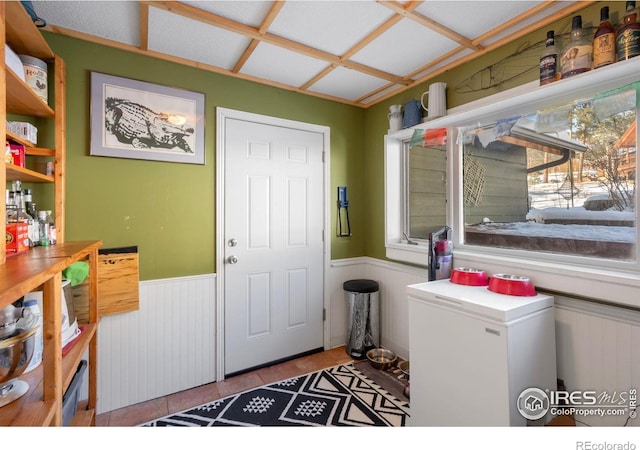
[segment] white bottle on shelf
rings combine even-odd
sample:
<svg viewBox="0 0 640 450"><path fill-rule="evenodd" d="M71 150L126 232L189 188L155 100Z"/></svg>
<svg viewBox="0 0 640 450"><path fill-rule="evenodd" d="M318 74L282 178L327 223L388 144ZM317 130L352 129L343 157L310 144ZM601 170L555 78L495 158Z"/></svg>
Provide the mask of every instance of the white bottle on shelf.
<svg viewBox="0 0 640 450"><path fill-rule="evenodd" d="M49 225L49 239L50 245L55 245L57 241L57 234L56 227L54 222L53 215L51 210L47 210L46 213L46 220Z"/></svg>
<svg viewBox="0 0 640 450"><path fill-rule="evenodd" d="M26 295L23 303L22 316L18 321L17 326L26 329L39 328L35 335L34 349L32 357L25 371L27 373L36 368L41 364L43 357L43 320L40 307L36 298L32 298L26 299Z"/></svg>
<svg viewBox="0 0 640 450"><path fill-rule="evenodd" d="M46 211L39 211L38 214L39 230L39 234L40 238L39 243L40 246L50 246L50 239L49 224L47 221Z"/></svg>

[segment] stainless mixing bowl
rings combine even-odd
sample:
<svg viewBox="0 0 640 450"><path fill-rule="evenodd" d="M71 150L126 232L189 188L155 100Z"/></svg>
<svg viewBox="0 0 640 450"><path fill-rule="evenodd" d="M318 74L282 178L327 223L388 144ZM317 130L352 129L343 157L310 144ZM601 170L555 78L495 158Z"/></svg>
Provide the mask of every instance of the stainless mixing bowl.
<svg viewBox="0 0 640 450"><path fill-rule="evenodd" d="M375 348L367 351L366 355L371 365L375 368L381 370L387 370L393 366L397 359L396 354L390 350L385 349L381 348Z"/></svg>
<svg viewBox="0 0 640 450"><path fill-rule="evenodd" d="M410 365L409 360L405 360L399 363L398 362L398 367L407 378L408 379L409 379L410 371Z"/></svg>
<svg viewBox="0 0 640 450"><path fill-rule="evenodd" d="M0 340L0 386L7 381L20 376L26 369L32 357L35 344L35 336L37 331L37 327L30 329L17 328L15 332L10 336Z"/></svg>
<svg viewBox="0 0 640 450"><path fill-rule="evenodd" d="M16 326L18 320L22 314L22 308L17 308L10 304L4 308L0 309L0 339L4 339L9 337L15 334Z"/></svg>

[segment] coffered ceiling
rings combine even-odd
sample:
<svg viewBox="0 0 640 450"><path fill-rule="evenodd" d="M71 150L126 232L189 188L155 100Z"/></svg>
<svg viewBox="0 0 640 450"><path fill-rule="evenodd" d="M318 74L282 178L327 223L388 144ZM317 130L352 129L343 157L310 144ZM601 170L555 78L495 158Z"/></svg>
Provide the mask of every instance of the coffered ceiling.
<svg viewBox="0 0 640 450"><path fill-rule="evenodd" d="M353 105L367 107L553 22L570 15L593 2L575 1L496 1L476 0L376 1L372 0L200 1L36 1L32 2L38 15L47 22L46 30L128 50L224 74Z"/></svg>

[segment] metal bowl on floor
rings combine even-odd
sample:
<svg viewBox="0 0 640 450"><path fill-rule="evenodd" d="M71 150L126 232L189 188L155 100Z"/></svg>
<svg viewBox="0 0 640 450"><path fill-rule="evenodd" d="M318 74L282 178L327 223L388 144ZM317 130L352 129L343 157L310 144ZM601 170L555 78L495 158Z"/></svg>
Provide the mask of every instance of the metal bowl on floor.
<svg viewBox="0 0 640 450"><path fill-rule="evenodd" d="M395 363L397 359L397 355L393 352L389 350L381 348L376 348L369 350L366 354L367 358L372 366L373 367L379 370L387 370L392 367Z"/></svg>
<svg viewBox="0 0 640 450"><path fill-rule="evenodd" d="M409 379L410 371L410 369L409 360L405 360L398 363L398 367L405 376Z"/></svg>

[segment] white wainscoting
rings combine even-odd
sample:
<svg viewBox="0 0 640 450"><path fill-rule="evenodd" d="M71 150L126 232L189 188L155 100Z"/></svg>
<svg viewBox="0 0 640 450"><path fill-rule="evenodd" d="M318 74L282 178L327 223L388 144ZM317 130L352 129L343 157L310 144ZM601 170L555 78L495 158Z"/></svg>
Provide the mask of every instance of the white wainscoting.
<svg viewBox="0 0 640 450"><path fill-rule="evenodd" d="M140 282L140 311L103 317L98 331L98 414L215 381L215 274ZM640 387L640 312L578 299L556 295L556 326L558 378L563 379L569 391L588 390L613 394ZM426 269L365 257L332 261L327 275L330 299L329 324L329 340L331 348L346 344L348 312L343 286L344 281L363 278L376 280L380 284L381 324L381 345L410 360L406 286L427 281ZM577 418L593 426L621 426L627 418L618 417ZM629 421L629 426L637 426L640 419Z"/></svg>
<svg viewBox="0 0 640 450"><path fill-rule="evenodd" d="M348 320L348 307L343 287L344 282L353 279L370 279L379 282L380 316L381 346L391 349L403 358L408 358L409 354L408 327L408 303L406 297L406 285L425 282L428 278L426 269L421 269L401 264L365 257L332 261L330 278L331 294L331 347L344 346L347 340Z"/></svg>
<svg viewBox="0 0 640 450"><path fill-rule="evenodd" d="M215 275L209 275L184 277L140 282L140 309L134 312L105 316L100 321L98 332L98 414L215 381Z"/></svg>
<svg viewBox="0 0 640 450"><path fill-rule="evenodd" d="M100 323L98 337L98 413L103 413L215 381L215 274L147 281L140 282L140 311L102 317ZM332 261L328 278L331 302L329 311L330 347L338 347L346 344L348 311L343 286L344 281L363 278L372 279L380 283L381 323L381 345L392 349L404 358L408 357L407 303L405 291L406 285L426 281L426 271L395 263L364 257Z"/></svg>
<svg viewBox="0 0 640 450"><path fill-rule="evenodd" d="M602 304L591 301L556 294L556 338L558 378L562 379L569 391L587 390L612 395L627 393L632 388L640 390L640 311ZM380 282L381 322L382 345L409 359L408 324L406 292L406 285L428 281L426 270L365 257L335 261L331 265L332 292L331 296L332 346L343 345L346 341L347 310L342 285L344 281L356 278L368 278ZM578 425L605 426L622 426L628 417L578 417ZM640 426L639 418L629 421L628 426Z"/></svg>
<svg viewBox="0 0 640 450"><path fill-rule="evenodd" d="M606 393L612 397L628 392L632 387L640 391L640 312L618 307L604 305L568 297L555 295L557 366L558 377L564 381L568 391L595 391L596 395ZM585 422L576 425L607 426L623 426L627 418L627 415L621 417L575 416L578 421ZM640 418L629 421L628 426L640 426Z"/></svg>

